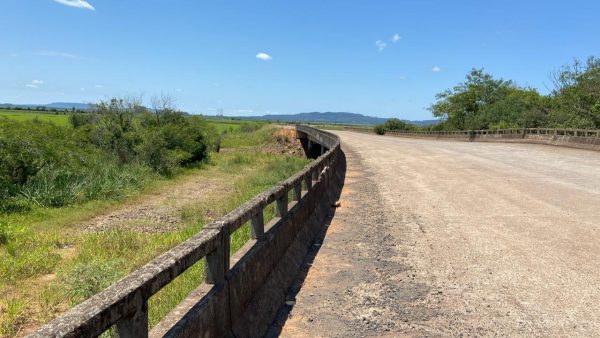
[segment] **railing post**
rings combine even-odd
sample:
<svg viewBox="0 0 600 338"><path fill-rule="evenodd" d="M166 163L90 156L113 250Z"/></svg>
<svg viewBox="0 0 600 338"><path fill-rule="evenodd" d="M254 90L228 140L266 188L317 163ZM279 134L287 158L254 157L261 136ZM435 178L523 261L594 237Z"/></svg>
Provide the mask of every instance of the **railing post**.
<svg viewBox="0 0 600 338"><path fill-rule="evenodd" d="M229 270L229 252L230 240L227 228L220 234L221 238L221 241L215 250L206 256L205 273L205 282L208 284L217 284L224 281L226 272Z"/></svg>
<svg viewBox="0 0 600 338"><path fill-rule="evenodd" d="M264 234L264 223L263 210L261 210L253 216L252 217L251 221L250 234L250 238L258 240L263 238Z"/></svg>
<svg viewBox="0 0 600 338"><path fill-rule="evenodd" d="M292 197L292 201L296 201L297 202L301 200L302 192L302 182L297 183L299 184L294 185L293 190Z"/></svg>
<svg viewBox="0 0 600 338"><path fill-rule="evenodd" d="M122 319L116 323L116 336L120 338L148 338L148 304L146 299L142 300L139 308L131 315Z"/></svg>
<svg viewBox="0 0 600 338"><path fill-rule="evenodd" d="M308 173L304 178L304 183L305 189L307 192L311 190L312 186L312 173Z"/></svg>
<svg viewBox="0 0 600 338"><path fill-rule="evenodd" d="M287 190L281 197L276 200L275 213L275 217L283 217L287 214L288 208L288 195Z"/></svg>
<svg viewBox="0 0 600 338"><path fill-rule="evenodd" d="M317 167L313 168L311 173L312 179L313 181L317 181L318 180L319 172L319 166L315 166Z"/></svg>

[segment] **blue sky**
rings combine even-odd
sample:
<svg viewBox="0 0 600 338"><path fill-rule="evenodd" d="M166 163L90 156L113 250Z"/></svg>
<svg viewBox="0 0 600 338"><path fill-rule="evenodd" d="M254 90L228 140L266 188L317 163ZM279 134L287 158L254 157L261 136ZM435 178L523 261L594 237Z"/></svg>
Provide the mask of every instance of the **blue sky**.
<svg viewBox="0 0 600 338"><path fill-rule="evenodd" d="M214 114L216 108L222 108L226 115L256 115L268 113L294 113L312 111L347 111L376 116L425 119L431 116L426 108L434 101L435 94L460 82L472 67L483 67L495 76L513 79L521 85L536 87L544 94L550 86L549 73L576 58L584 59L591 55L600 56L600 1L326 1L281 1L53 0L1 0L0 5L0 43L0 102L26 103L73 102L93 102L113 96L136 95L148 101L153 94L165 93L173 96L179 108L194 113Z"/></svg>

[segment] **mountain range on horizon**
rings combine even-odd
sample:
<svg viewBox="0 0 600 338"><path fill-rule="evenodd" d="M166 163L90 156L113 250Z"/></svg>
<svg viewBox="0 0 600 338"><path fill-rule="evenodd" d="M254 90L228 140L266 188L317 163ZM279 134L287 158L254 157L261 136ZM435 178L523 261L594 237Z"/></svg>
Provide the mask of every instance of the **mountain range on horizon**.
<svg viewBox="0 0 600 338"><path fill-rule="evenodd" d="M309 123L346 124L352 124L375 125L383 123L390 118L375 117L357 113L343 112L303 112L305 113L287 114L269 114L257 116L235 116L231 118L246 120L257 120L276 121ZM64 109L68 110L72 109L85 110L92 108L91 104L71 102L55 102L47 104L22 104L0 103L0 108L33 108L44 107L47 109ZM409 120L403 119L404 122L408 122L420 126L431 125L440 121L433 119L429 120Z"/></svg>
<svg viewBox="0 0 600 338"><path fill-rule="evenodd" d="M33 108L44 107L48 109L71 109L73 108L83 110L91 109L92 105L86 103L66 102L55 102L47 104L18 104L4 103L0 103L0 108Z"/></svg>
<svg viewBox="0 0 600 338"><path fill-rule="evenodd" d="M343 112L305 112L307 113L287 114L270 114L259 116L239 116L233 117L238 119L251 120L281 121L288 122L322 123L345 124L358 124L375 125L384 123L388 118L377 117L369 116L357 113ZM427 120L412 120L401 119L405 122L408 122L420 126L430 125L438 123L440 121L435 119Z"/></svg>

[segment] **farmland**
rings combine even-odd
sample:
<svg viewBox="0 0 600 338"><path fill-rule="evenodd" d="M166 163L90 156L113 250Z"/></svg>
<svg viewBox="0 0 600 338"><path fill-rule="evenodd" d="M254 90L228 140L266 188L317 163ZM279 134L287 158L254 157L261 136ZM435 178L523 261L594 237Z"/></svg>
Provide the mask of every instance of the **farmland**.
<svg viewBox="0 0 600 338"><path fill-rule="evenodd" d="M14 120L19 121L27 121L36 119L41 121L50 122L54 123L61 126L66 126L68 123L68 115L64 112L42 112L26 110L16 110L4 109L0 108L0 118L5 118Z"/></svg>

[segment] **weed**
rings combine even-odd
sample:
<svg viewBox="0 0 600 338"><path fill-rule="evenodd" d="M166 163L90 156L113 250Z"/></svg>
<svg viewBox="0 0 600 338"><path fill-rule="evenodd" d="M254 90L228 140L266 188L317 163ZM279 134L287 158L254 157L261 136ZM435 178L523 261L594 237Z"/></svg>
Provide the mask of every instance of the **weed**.
<svg viewBox="0 0 600 338"><path fill-rule="evenodd" d="M24 326L26 318L26 306L25 301L21 299L13 298L14 299L9 299L4 302L1 307L2 318L2 322L0 322L0 336L16 336Z"/></svg>
<svg viewBox="0 0 600 338"><path fill-rule="evenodd" d="M70 268L62 278L68 289L68 296L71 304L74 305L94 295L110 285L118 279L121 273L118 268L118 263L114 261L101 261L96 260L83 263L79 263Z"/></svg>

